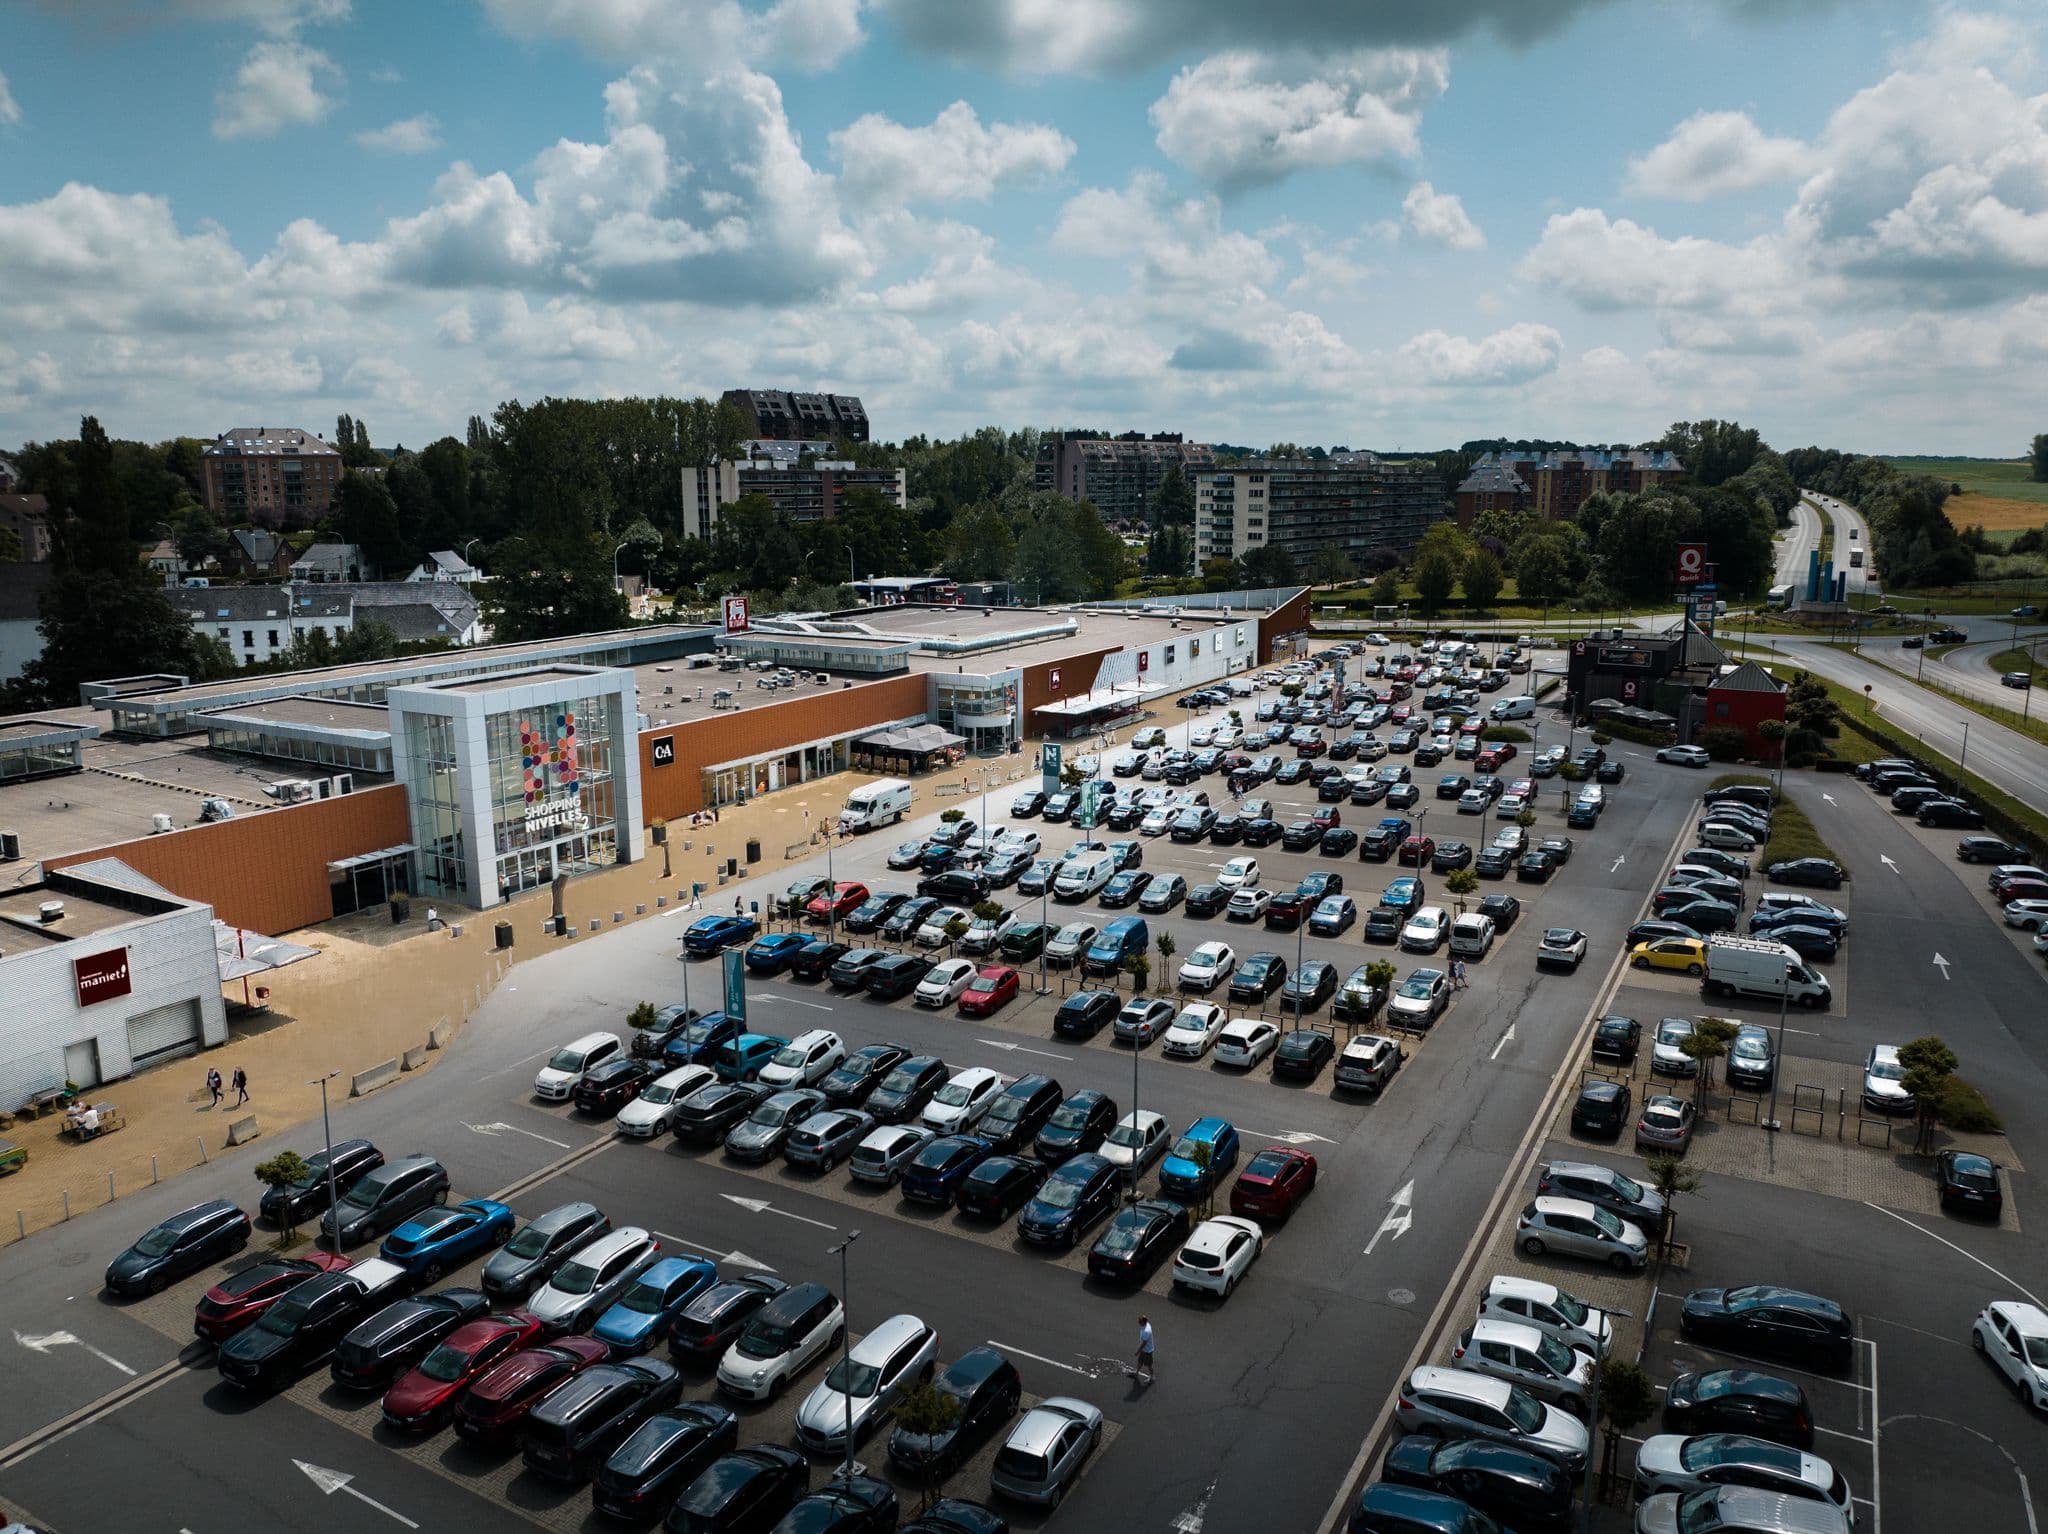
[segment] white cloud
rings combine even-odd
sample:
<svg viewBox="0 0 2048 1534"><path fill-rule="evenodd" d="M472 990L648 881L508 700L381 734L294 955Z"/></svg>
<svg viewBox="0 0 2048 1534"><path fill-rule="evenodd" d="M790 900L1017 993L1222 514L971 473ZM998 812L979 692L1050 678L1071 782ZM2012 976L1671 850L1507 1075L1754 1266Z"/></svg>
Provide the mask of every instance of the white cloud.
<svg viewBox="0 0 2048 1534"><path fill-rule="evenodd" d="M253 46L231 84L216 92L213 133L222 140L270 137L287 128L307 126L323 120L337 103L323 88L340 82L340 70L326 53L293 41L264 41Z"/></svg>
<svg viewBox="0 0 2048 1534"><path fill-rule="evenodd" d="M351 14L351 0L35 0L36 5L65 19L92 28L140 23L187 22L254 26L274 36L289 37L305 26L343 21Z"/></svg>
<svg viewBox="0 0 2048 1534"><path fill-rule="evenodd" d="M1396 356L1424 383L1458 386L1498 386L1524 383L1556 369L1563 347L1562 336L1551 326L1522 322L1477 340L1433 330L1414 336L1400 347Z"/></svg>
<svg viewBox="0 0 2048 1534"><path fill-rule="evenodd" d="M1699 112L1682 121L1667 140L1630 162L1623 189L1631 195L1699 202L1773 183L1797 180L1813 165L1813 152L1800 140L1767 136L1745 112Z"/></svg>
<svg viewBox="0 0 2048 1534"><path fill-rule="evenodd" d="M1272 181L1298 169L1405 159L1418 152L1420 115L1441 96L1448 83L1448 55L1441 51L1366 50L1333 59L1305 54L1280 56L1244 51L1217 54L1179 72L1150 110L1161 151L1205 178L1226 187Z"/></svg>
<svg viewBox="0 0 2048 1534"><path fill-rule="evenodd" d="M1409 230L1422 240L1460 250L1484 249L1486 237L1467 215L1458 196L1450 193L1437 193L1430 182L1422 181L1413 186L1403 201L1403 215Z"/></svg>
<svg viewBox="0 0 2048 1534"><path fill-rule="evenodd" d="M732 0L484 0L485 11L506 31L525 38L558 37L569 39L597 58L613 63L637 63L651 58L686 61L707 73L732 63L783 64L812 71L829 68L861 43L860 14L864 0L784 0L754 9Z"/></svg>
<svg viewBox="0 0 2048 1534"><path fill-rule="evenodd" d="M1694 236L1665 238L1654 229L1625 218L1611 220L1600 209L1580 208L1550 217L1537 245L1523 258L1518 270L1523 278L1567 295L1587 309L1673 308L1765 313L1798 306L1804 299L1801 266L1779 237L1765 236L1739 246Z"/></svg>
<svg viewBox="0 0 2048 1534"><path fill-rule="evenodd" d="M0 126L7 126L19 123L22 115L18 105L9 87L6 75L0 71Z"/></svg>
<svg viewBox="0 0 2048 1534"><path fill-rule="evenodd" d="M1164 179L1154 172L1139 172L1123 190L1091 188L1073 196L1063 208L1052 237L1055 248L1127 262L1147 292L1221 296L1261 287L1274 277L1279 264L1261 240L1225 225L1220 202L1213 196L1172 201L1167 195Z"/></svg>
<svg viewBox="0 0 2048 1534"><path fill-rule="evenodd" d="M419 154L440 147L439 121L431 112L393 121L382 128L360 132L355 135L355 143L374 152L393 154Z"/></svg>
<svg viewBox="0 0 2048 1534"><path fill-rule="evenodd" d="M910 127L877 113L867 114L829 137L850 193L866 202L884 206L955 200L988 200L999 186L1041 181L1061 173L1077 149L1073 141L1053 127L1036 123L983 125L971 105L958 100L941 111L929 127Z"/></svg>

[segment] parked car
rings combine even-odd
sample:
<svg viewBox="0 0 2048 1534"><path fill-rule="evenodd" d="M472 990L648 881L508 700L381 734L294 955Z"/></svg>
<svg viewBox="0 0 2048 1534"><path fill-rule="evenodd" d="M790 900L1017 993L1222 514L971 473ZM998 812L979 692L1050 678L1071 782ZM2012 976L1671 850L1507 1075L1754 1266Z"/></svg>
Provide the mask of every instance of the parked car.
<svg viewBox="0 0 2048 1534"><path fill-rule="evenodd" d="M1104 1416L1098 1408L1076 1398L1055 1396L1042 1401L1020 1419L996 1455L990 1478L991 1489L997 1494L1033 1505L1056 1505L1079 1476L1087 1459L1101 1443Z"/></svg>
<svg viewBox="0 0 2048 1534"><path fill-rule="evenodd" d="M435 1207L414 1216L391 1232L381 1244L379 1255L405 1269L410 1277L421 1283L436 1283L444 1273L469 1261L474 1256L506 1244L513 1232L515 1221L511 1207L492 1200L473 1200L454 1207Z"/></svg>
<svg viewBox="0 0 2048 1534"><path fill-rule="evenodd" d="M1973 1347L1996 1366L2016 1393L2036 1411L2048 1410L2048 1312L2036 1305L2017 1301L1995 1301L1985 1307L1973 1323L1971 1339Z"/></svg>
<svg viewBox="0 0 2048 1534"><path fill-rule="evenodd" d="M455 1400L451 1417L457 1437L483 1447L501 1446L518 1433L530 1408L582 1372L608 1360L611 1351L602 1343L586 1337L560 1336L544 1346L524 1348L488 1368Z"/></svg>
<svg viewBox="0 0 2048 1534"><path fill-rule="evenodd" d="M1849 1368L1854 1350L1854 1321L1837 1302L1799 1290L1771 1285L1749 1285L1736 1288L1694 1290L1686 1296L1679 1314L1680 1333L1690 1340L1750 1355L1797 1360L1812 1366L1838 1371Z"/></svg>
<svg viewBox="0 0 2048 1534"><path fill-rule="evenodd" d="M705 1402L683 1402L646 1416L591 1475L593 1511L626 1524L649 1524L712 1464L737 1447L738 1419L727 1407Z"/></svg>
<svg viewBox="0 0 2048 1534"><path fill-rule="evenodd" d="M1090 1275L1123 1284L1141 1283L1184 1242L1189 1230L1189 1212L1185 1205L1167 1198L1142 1200L1121 1209L1091 1247L1088 1262Z"/></svg>
<svg viewBox="0 0 2048 1534"><path fill-rule="evenodd" d="M1647 1238L1642 1230L1583 1200L1540 1195L1525 1206L1517 1220L1516 1243L1529 1256L1539 1256L1548 1251L1603 1262L1621 1272L1640 1272L1647 1263Z"/></svg>
<svg viewBox="0 0 2048 1534"><path fill-rule="evenodd" d="M997 1350L987 1346L974 1348L936 1374L932 1387L955 1404L951 1425L935 1432L914 1432L899 1423L890 1434L887 1451L891 1463L915 1477L936 1479L967 1461L990 1435L1010 1422L1022 1402L1022 1379L1014 1365ZM960 1522L938 1525L943 1534L996 1534L996 1525ZM947 1499L936 1505L925 1517L946 1517Z"/></svg>
<svg viewBox="0 0 2048 1534"><path fill-rule="evenodd" d="M2002 1192L1997 1165L1984 1155L1950 1148L1939 1152L1936 1163L1936 1181L1940 1205L1946 1212L1963 1210L1997 1221L2002 1214Z"/></svg>
<svg viewBox="0 0 2048 1534"><path fill-rule="evenodd" d="M1388 1450L1381 1463L1381 1480L1361 1494L1350 1528L1360 1534L1376 1534L1379 1529L1447 1531L1474 1527L1472 1511L1534 1534L1570 1534L1576 1526L1573 1477L1553 1459L1508 1444L1480 1438L1446 1438L1418 1433L1401 1436Z"/></svg>
<svg viewBox="0 0 2048 1534"><path fill-rule="evenodd" d="M1293 1147L1269 1146L1251 1158L1232 1186L1229 1209L1233 1215L1274 1222L1286 1220L1315 1187L1318 1165L1315 1156Z"/></svg>
<svg viewBox="0 0 2048 1534"><path fill-rule="evenodd" d="M398 1299L362 1319L334 1344L329 1370L334 1385L342 1389L382 1392L459 1326L485 1316L490 1302L474 1288L452 1288L437 1293ZM539 1323L529 1319L530 1335L538 1335Z"/></svg>
<svg viewBox="0 0 2048 1534"><path fill-rule="evenodd" d="M528 1411L522 1431L522 1459L527 1472L559 1483L578 1484L593 1476L611 1455L645 1420L677 1403L682 1383L673 1365L662 1360L644 1358L614 1361L580 1372Z"/></svg>
<svg viewBox="0 0 2048 1534"><path fill-rule="evenodd" d="M1054 1165L1076 1156L1097 1151L1118 1119L1117 1104L1103 1092L1087 1089L1073 1094L1063 1101L1038 1132L1033 1141L1033 1153L1041 1160Z"/></svg>
<svg viewBox="0 0 2048 1534"><path fill-rule="evenodd" d="M158 1293L174 1281L239 1252L248 1242L252 1226L248 1214L227 1200L213 1200L192 1206L158 1223L110 1262L103 1276L103 1285L110 1294L126 1297Z"/></svg>
<svg viewBox="0 0 2048 1534"><path fill-rule="evenodd" d="M1583 1472L1591 1443L1586 1425L1560 1409L1545 1404L1510 1382L1459 1369L1425 1366L1413 1371L1400 1389L1394 1419L1406 1433L1424 1432L1442 1438L1484 1438L1539 1454L1575 1476Z"/></svg>
<svg viewBox="0 0 2048 1534"><path fill-rule="evenodd" d="M1739 1433L1810 1451L1814 1441L1814 1417L1803 1390L1793 1382L1752 1370L1726 1369L1681 1374L1667 1385L1661 1421L1666 1431L1688 1435L1711 1432Z"/></svg>
<svg viewBox="0 0 2048 1534"><path fill-rule="evenodd" d="M1632 1482L1638 1504L1662 1495L1683 1502L1690 1516L1709 1517L1714 1509L1711 1496L1703 1504L1697 1495L1721 1487L1746 1489L1831 1506L1838 1516L1832 1527L1843 1530L1854 1526L1853 1499L1848 1481L1829 1462L1816 1455L1743 1434L1715 1433L1694 1435L1658 1434L1644 1441L1637 1452Z"/></svg>
<svg viewBox="0 0 2048 1534"><path fill-rule="evenodd" d="M496 1302L516 1302L548 1279L573 1251L611 1230L611 1220L595 1204L578 1200L553 1207L522 1226L484 1266L479 1282L484 1292Z"/></svg>
<svg viewBox="0 0 2048 1534"><path fill-rule="evenodd" d="M203 1341L218 1344L256 1322L297 1287L318 1274L347 1268L351 1260L335 1254L314 1252L304 1257L275 1256L244 1268L209 1288L195 1305L194 1335Z"/></svg>
<svg viewBox="0 0 2048 1534"><path fill-rule="evenodd" d="M849 1159L849 1172L855 1181L886 1187L894 1184L910 1161L936 1136L930 1129L918 1125L894 1124L871 1129L854 1148Z"/></svg>
<svg viewBox="0 0 2048 1534"><path fill-rule="evenodd" d="M1696 1109L1691 1100L1665 1094L1646 1096L1636 1125L1634 1147L1642 1153L1660 1152L1682 1156L1689 1147L1695 1123Z"/></svg>

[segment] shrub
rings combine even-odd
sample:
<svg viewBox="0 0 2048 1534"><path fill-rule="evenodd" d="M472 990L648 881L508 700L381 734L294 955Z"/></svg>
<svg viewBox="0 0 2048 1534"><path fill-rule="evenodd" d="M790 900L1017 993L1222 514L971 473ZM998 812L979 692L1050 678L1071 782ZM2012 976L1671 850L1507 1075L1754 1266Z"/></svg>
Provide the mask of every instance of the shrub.
<svg viewBox="0 0 2048 1534"><path fill-rule="evenodd" d="M1481 739L1487 741L1526 744L1531 742L1532 737L1528 731L1515 726L1499 724L1485 726L1481 732Z"/></svg>
<svg viewBox="0 0 2048 1534"><path fill-rule="evenodd" d="M1978 1088L1963 1079L1952 1077L1946 1083L1940 1097L1937 1112L1939 1120L1949 1128L1963 1133L2003 1133L2002 1118L1990 1106Z"/></svg>
<svg viewBox="0 0 2048 1534"><path fill-rule="evenodd" d="M1728 725L1712 725L1701 731L1699 743L1715 761L1736 761L1743 756L1746 745L1746 736L1740 728Z"/></svg>
<svg viewBox="0 0 2048 1534"><path fill-rule="evenodd" d="M965 812L958 808L950 808L941 813L941 821L950 824L955 824L965 818Z"/></svg>
<svg viewBox="0 0 2048 1534"><path fill-rule="evenodd" d="M1609 734L1596 731L1589 736L1594 745L1603 747L1611 743L1614 738Z"/></svg>

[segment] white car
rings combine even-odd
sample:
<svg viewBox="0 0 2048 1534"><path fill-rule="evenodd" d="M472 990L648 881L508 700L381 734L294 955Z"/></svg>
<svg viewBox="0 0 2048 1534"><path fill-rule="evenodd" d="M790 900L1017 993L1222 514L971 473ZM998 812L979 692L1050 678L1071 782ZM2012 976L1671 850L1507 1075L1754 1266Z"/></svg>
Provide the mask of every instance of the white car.
<svg viewBox="0 0 2048 1534"><path fill-rule="evenodd" d="M1155 837L1165 834L1179 813L1179 807L1171 804L1162 804L1148 811L1142 818L1138 829L1142 836Z"/></svg>
<svg viewBox="0 0 2048 1534"><path fill-rule="evenodd" d="M1387 1002L1389 1019L1411 1029L1427 1030L1450 1005L1451 989L1448 974L1431 966L1414 969L1395 989Z"/></svg>
<svg viewBox="0 0 2048 1534"><path fill-rule="evenodd" d="M1607 1313L1546 1282L1517 1276L1495 1275L1480 1296L1479 1315L1522 1323L1556 1338L1570 1347L1604 1358L1613 1341L1613 1324Z"/></svg>
<svg viewBox="0 0 2048 1534"><path fill-rule="evenodd" d="M1880 1045L1873 1047L1866 1058L1863 1079L1862 1098L1867 1106L1879 1113L1903 1113L1913 1111L1914 1099L1904 1086L1905 1069L1896 1046Z"/></svg>
<svg viewBox="0 0 2048 1534"><path fill-rule="evenodd" d="M1227 1297L1260 1254L1263 1242L1262 1228L1251 1219L1227 1215L1210 1218L1197 1227L1177 1254L1172 1267L1172 1281L1175 1288L1197 1290Z"/></svg>
<svg viewBox="0 0 2048 1534"><path fill-rule="evenodd" d="M1214 1043L1222 1031L1227 1020L1223 1010L1213 1003L1200 1002L1189 1004L1177 1015L1164 1034L1161 1047L1164 1054L1198 1060Z"/></svg>
<svg viewBox="0 0 2048 1534"><path fill-rule="evenodd" d="M598 1065L623 1053L623 1045L617 1034L594 1031L556 1050L535 1077L533 1090L535 1096L545 1101L568 1101L586 1073Z"/></svg>
<svg viewBox="0 0 2048 1534"><path fill-rule="evenodd" d="M845 1044L835 1032L823 1029L813 1029L799 1034L773 1056L759 1072L758 1079L762 1084L780 1089L812 1086L836 1069L846 1056Z"/></svg>
<svg viewBox="0 0 2048 1534"><path fill-rule="evenodd" d="M1483 789L1467 789L1457 800L1456 810L1458 814L1484 815L1491 806L1492 802L1490 795Z"/></svg>
<svg viewBox="0 0 2048 1534"><path fill-rule="evenodd" d="M1230 858L1217 874L1216 881L1222 887L1234 890L1248 886L1257 886L1260 874L1260 864L1257 858L1244 856Z"/></svg>
<svg viewBox="0 0 2048 1534"><path fill-rule="evenodd" d="M1692 745L1671 745L1656 752L1656 760L1692 767L1707 767L1711 761L1709 753L1701 747Z"/></svg>
<svg viewBox="0 0 2048 1534"><path fill-rule="evenodd" d="M1401 931L1399 945L1405 951L1432 953L1443 944L1448 933L1448 920L1445 910L1435 906L1425 906L1417 910Z"/></svg>
<svg viewBox="0 0 2048 1534"><path fill-rule="evenodd" d="M2023 930L2039 931L2048 930L2048 900L2036 899L2021 899L2005 904L2003 912L2004 921L2007 926Z"/></svg>
<svg viewBox="0 0 2048 1534"><path fill-rule="evenodd" d="M1234 891L1226 907L1226 918L1235 921L1257 921L1264 915L1272 900L1272 894L1269 890L1242 885Z"/></svg>
<svg viewBox="0 0 2048 1534"><path fill-rule="evenodd" d="M933 1131L920 1125L886 1125L872 1130L855 1148L848 1162L848 1169L855 1180L885 1187L892 1185L912 1158L936 1137Z"/></svg>
<svg viewBox="0 0 2048 1534"><path fill-rule="evenodd" d="M912 993L915 1005L930 1008L944 1008L957 1001L978 971L974 961L963 959L949 959L934 965Z"/></svg>
<svg viewBox="0 0 2048 1534"><path fill-rule="evenodd" d="M518 1307L564 1333L584 1330L623 1293L632 1280L660 1258L660 1243L646 1229L627 1225L575 1250L542 1286Z"/></svg>
<svg viewBox="0 0 2048 1534"><path fill-rule="evenodd" d="M940 1088L922 1114L920 1121L941 1135L971 1132L993 1104L996 1097L1008 1083L1008 1078L988 1067L968 1067L955 1072L944 1086Z"/></svg>
<svg viewBox="0 0 2048 1534"><path fill-rule="evenodd" d="M1514 820L1527 805L1527 800L1522 794L1510 792L1503 795L1496 805L1496 818L1503 820Z"/></svg>
<svg viewBox="0 0 2048 1534"><path fill-rule="evenodd" d="M932 948L940 947L953 940L946 929L956 920L971 925L973 919L970 912L958 906L940 906L930 912L913 936L917 946Z"/></svg>
<svg viewBox="0 0 2048 1534"><path fill-rule="evenodd" d="M1578 1476L1586 1466L1590 1445L1589 1427L1558 1408L1549 1406L1508 1382L1463 1370L1426 1366L1413 1370L1399 1393L1395 1419L1405 1432L1430 1432L1433 1436L1490 1439L1542 1455Z"/></svg>
<svg viewBox="0 0 2048 1534"><path fill-rule="evenodd" d="M821 1303L802 1312L801 1318L780 1316L775 1298L757 1312L720 1360L716 1377L720 1389L743 1399L764 1401L771 1399L831 1346L845 1326L844 1305L836 1298L828 1305ZM803 1285L784 1294L804 1295Z"/></svg>
<svg viewBox="0 0 2048 1534"><path fill-rule="evenodd" d="M1187 740L1191 749L1198 749L1213 746L1216 726L1212 725L1203 725L1192 729Z"/></svg>
<svg viewBox="0 0 2048 1534"><path fill-rule="evenodd" d="M1276 1024L1256 1018L1239 1018L1227 1023L1213 1043L1213 1058L1216 1063L1246 1069L1254 1067L1277 1047L1281 1031Z"/></svg>
<svg viewBox="0 0 2048 1534"><path fill-rule="evenodd" d="M1041 838L1036 831L1026 828L1005 830L996 840L995 851L1000 854L1005 854L1021 852L1033 857L1041 850Z"/></svg>
<svg viewBox="0 0 2048 1534"><path fill-rule="evenodd" d="M1364 636L1364 643L1375 648L1384 648L1391 644L1390 638L1382 632L1374 631Z"/></svg>
<svg viewBox="0 0 2048 1534"><path fill-rule="evenodd" d="M1759 840L1743 828L1725 821L1708 820L1702 823L1695 834L1703 845L1713 848L1737 852L1754 851Z"/></svg>
<svg viewBox="0 0 2048 1534"><path fill-rule="evenodd" d="M1550 1251L1607 1263L1620 1272L1639 1272L1646 1266L1648 1245L1644 1232L1638 1227L1584 1200L1540 1195L1525 1206L1517 1221L1516 1242L1524 1254L1535 1257Z"/></svg>
<svg viewBox="0 0 2048 1534"><path fill-rule="evenodd" d="M1094 941L1100 929L1097 924L1089 922L1072 922L1063 927L1045 946L1044 955L1048 963L1057 966L1069 966L1080 961L1081 956Z"/></svg>
<svg viewBox="0 0 2048 1534"><path fill-rule="evenodd" d="M1585 1417L1592 1392L1596 1357L1532 1327L1503 1319L1481 1317L1456 1341L1451 1354L1454 1367L1506 1380L1576 1416Z"/></svg>
<svg viewBox="0 0 2048 1534"><path fill-rule="evenodd" d="M1237 961L1234 951L1228 944L1212 941L1203 943L1190 953L1180 966L1178 981L1182 989L1210 992L1236 970Z"/></svg>
<svg viewBox="0 0 2048 1534"><path fill-rule="evenodd" d="M1167 1122L1162 1114L1149 1110L1138 1110L1121 1117L1100 1147L1100 1155L1134 1178L1166 1151L1171 1138Z"/></svg>
<svg viewBox="0 0 2048 1534"><path fill-rule="evenodd" d="M664 1073L648 1084L639 1096L620 1110L614 1121L618 1133L630 1137L651 1138L669 1130L674 1107L692 1093L716 1079L714 1070L705 1065L686 1065Z"/></svg>
<svg viewBox="0 0 2048 1534"><path fill-rule="evenodd" d="M2035 1305L2016 1301L1998 1301L1990 1303L1975 1321L1972 1331L1972 1346L1992 1360L2015 1388L2036 1410L2048 1410L2048 1312Z"/></svg>
<svg viewBox="0 0 2048 1534"><path fill-rule="evenodd" d="M1536 957L1538 967L1554 966L1575 969L1586 957L1588 942L1585 934L1577 929L1561 928L1545 929Z"/></svg>
<svg viewBox="0 0 2048 1534"><path fill-rule="evenodd" d="M1140 729L1133 734L1129 743L1132 748L1141 750L1156 747L1165 747L1168 742L1165 728L1154 726Z"/></svg>
<svg viewBox="0 0 2048 1534"><path fill-rule="evenodd" d="M1695 1032L1691 1020L1680 1018L1664 1018L1658 1023L1654 1037L1651 1067L1653 1073L1689 1077L1697 1074L1698 1061L1684 1051L1683 1042Z"/></svg>
<svg viewBox="0 0 2048 1534"><path fill-rule="evenodd" d="M1215 748L1225 750L1237 747L1242 741L1242 732L1235 724L1223 724L1216 728L1211 743Z"/></svg>
<svg viewBox="0 0 2048 1534"><path fill-rule="evenodd" d="M1664 1493L1676 1497L1716 1486L1741 1486L1831 1505L1841 1516L1840 1528L1856 1527L1849 1482L1826 1460L1817 1455L1748 1436L1733 1434L1658 1434L1644 1441L1638 1450L1633 1475L1633 1492L1638 1503Z"/></svg>

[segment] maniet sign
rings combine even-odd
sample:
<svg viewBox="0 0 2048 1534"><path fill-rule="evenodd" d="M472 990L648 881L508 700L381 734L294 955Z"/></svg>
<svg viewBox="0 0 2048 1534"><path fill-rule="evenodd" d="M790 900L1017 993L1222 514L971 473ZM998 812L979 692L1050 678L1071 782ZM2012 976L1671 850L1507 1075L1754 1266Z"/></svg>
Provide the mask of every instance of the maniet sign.
<svg viewBox="0 0 2048 1534"><path fill-rule="evenodd" d="M128 995L131 991L130 967L128 950L124 947L74 960L74 980L78 1005L84 1007Z"/></svg>
<svg viewBox="0 0 2048 1534"><path fill-rule="evenodd" d="M588 819L579 798L562 798L529 805L524 812L524 826L529 835L573 834L587 830Z"/></svg>

